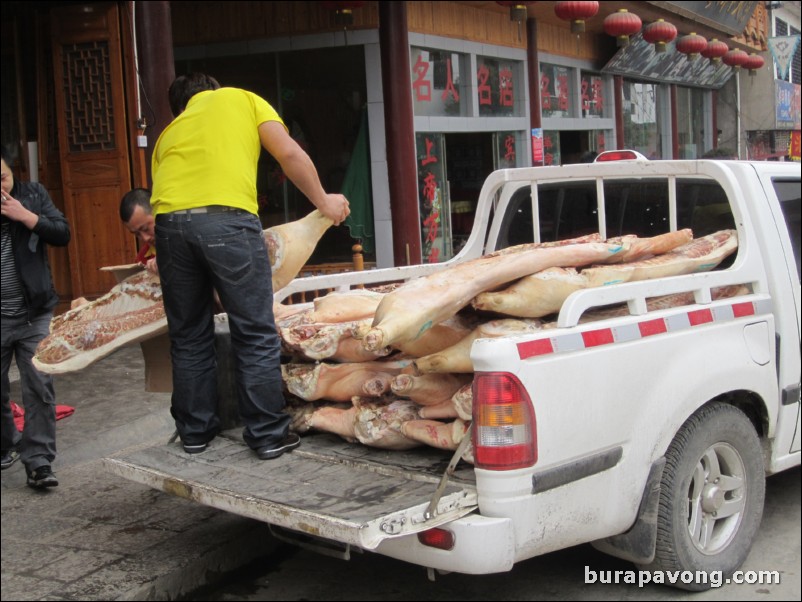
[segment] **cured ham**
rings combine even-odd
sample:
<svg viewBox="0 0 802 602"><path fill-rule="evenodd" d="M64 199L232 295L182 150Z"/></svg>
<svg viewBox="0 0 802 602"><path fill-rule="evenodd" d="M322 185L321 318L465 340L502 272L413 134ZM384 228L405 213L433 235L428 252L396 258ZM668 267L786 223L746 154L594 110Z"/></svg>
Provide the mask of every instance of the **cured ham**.
<svg viewBox="0 0 802 602"><path fill-rule="evenodd" d="M399 373L409 362L372 362L337 364L322 363L314 364L286 364L282 366L282 375L289 392L306 401L313 401L321 399L345 402L356 396L381 394L385 391L392 377Z"/></svg>
<svg viewBox="0 0 802 602"><path fill-rule="evenodd" d="M60 374L80 370L107 356L120 347L158 336L168 330L158 277L144 270L125 279L105 295L92 302L83 304L53 319L51 323L51 332L38 346L33 362L37 369L47 374Z"/></svg>
<svg viewBox="0 0 802 602"><path fill-rule="evenodd" d="M624 264L596 266L582 270L581 274L587 278L589 287L602 286L626 282L658 278L711 270L737 249L737 233L733 230L723 230L691 241L664 254L643 260Z"/></svg>
<svg viewBox="0 0 802 602"><path fill-rule="evenodd" d="M414 360L414 367L419 374L436 373L473 373L473 365L470 359L470 352L473 342L479 338L495 338L512 335L532 333L542 328L542 323L538 320L526 320L500 319L478 325L470 334L454 345L439 352L422 357Z"/></svg>
<svg viewBox="0 0 802 602"><path fill-rule="evenodd" d="M574 267L603 262L625 249L622 245L599 243L585 243L501 254L496 253L451 266L433 274L410 281L395 291L386 295L377 309L371 330L365 336L364 343L367 349L372 350L417 339L434 325L443 322L464 307L478 294L530 274L552 267Z"/></svg>
<svg viewBox="0 0 802 602"><path fill-rule="evenodd" d="M435 405L445 401L450 401L453 395L472 378L471 376L451 374L426 374L419 376L408 374L399 374L392 379L391 389L396 395L406 397L422 405Z"/></svg>
<svg viewBox="0 0 802 602"><path fill-rule="evenodd" d="M431 420L420 419L405 421L401 428L403 434L408 438L433 447L446 450L455 450L464 437L469 434L471 423L458 419L451 422L442 422Z"/></svg>
<svg viewBox="0 0 802 602"><path fill-rule="evenodd" d="M305 265L323 234L334 223L316 209L304 217L295 221L275 226L264 230L264 239L268 252L272 273L272 281L274 293L282 288L295 278L301 269Z"/></svg>

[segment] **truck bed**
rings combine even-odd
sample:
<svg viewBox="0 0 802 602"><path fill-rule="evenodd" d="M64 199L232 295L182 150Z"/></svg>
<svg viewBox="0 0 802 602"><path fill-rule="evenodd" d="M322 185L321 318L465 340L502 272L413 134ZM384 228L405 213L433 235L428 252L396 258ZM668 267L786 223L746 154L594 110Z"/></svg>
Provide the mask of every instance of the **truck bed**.
<svg viewBox="0 0 802 602"><path fill-rule="evenodd" d="M452 453L428 448L405 451L383 451L348 442L329 434L305 435L299 448L274 460L262 461L242 442L239 428L220 434L203 454L188 456L177 442L145 449L105 460L106 469L123 477L193 501L297 531L369 549L375 548L384 539L426 530L469 513L477 506L473 466L460 462L445 489L433 516L427 519L426 511L451 458Z"/></svg>

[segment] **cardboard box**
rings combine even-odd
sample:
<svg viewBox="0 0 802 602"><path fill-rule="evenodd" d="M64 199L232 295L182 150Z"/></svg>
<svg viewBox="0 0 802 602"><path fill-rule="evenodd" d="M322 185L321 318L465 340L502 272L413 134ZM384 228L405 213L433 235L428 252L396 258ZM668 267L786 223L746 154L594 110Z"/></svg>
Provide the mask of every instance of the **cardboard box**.
<svg viewBox="0 0 802 602"><path fill-rule="evenodd" d="M170 356L170 340L167 333L163 333L140 343L141 348L145 362L145 392L172 392L172 366ZM145 268L140 263L100 267L101 271L111 272L118 283Z"/></svg>

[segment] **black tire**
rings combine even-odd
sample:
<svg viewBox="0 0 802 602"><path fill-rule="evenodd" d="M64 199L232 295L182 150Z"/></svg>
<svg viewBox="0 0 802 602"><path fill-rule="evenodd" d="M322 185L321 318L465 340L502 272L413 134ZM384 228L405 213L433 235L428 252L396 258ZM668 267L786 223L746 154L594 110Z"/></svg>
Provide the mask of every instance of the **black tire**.
<svg viewBox="0 0 802 602"><path fill-rule="evenodd" d="M661 483L655 560L643 568L653 571L681 571L681 577L668 585L691 591L703 591L711 587L711 573L720 570L720 578L725 579L740 567L747 558L762 517L765 492L765 477L762 451L755 428L744 413L733 406L717 402L702 408L684 423L666 452L666 463ZM704 571L706 578L696 578L696 571ZM691 580L685 570L694 573Z"/></svg>

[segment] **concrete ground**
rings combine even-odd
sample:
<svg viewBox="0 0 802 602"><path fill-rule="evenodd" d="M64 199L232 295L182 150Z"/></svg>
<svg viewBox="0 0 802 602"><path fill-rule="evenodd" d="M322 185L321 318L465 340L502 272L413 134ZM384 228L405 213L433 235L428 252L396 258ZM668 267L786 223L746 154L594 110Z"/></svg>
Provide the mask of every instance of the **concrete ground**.
<svg viewBox="0 0 802 602"><path fill-rule="evenodd" d="M55 376L57 404L75 407L75 414L57 422L57 458L52 467L61 485L41 492L27 487L24 467L18 462L2 472L2 573L0 597L4 600L163 600L178 598L271 551L274 544L265 524L187 501L111 475L101 467L101 458L138 447L167 441L175 430L169 412L169 394L144 392L144 362L139 346L125 348L78 373ZM11 399L21 404L18 373L12 369Z"/></svg>

